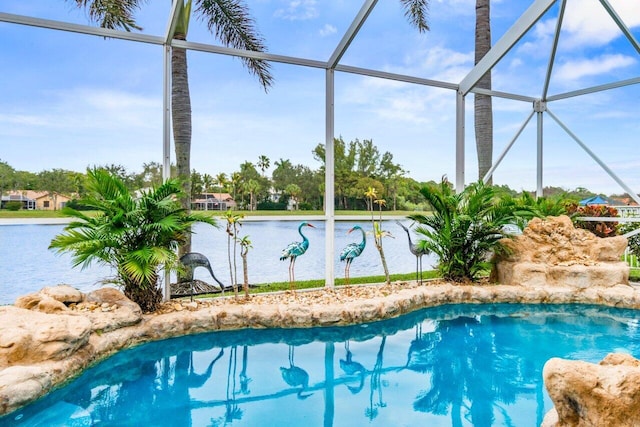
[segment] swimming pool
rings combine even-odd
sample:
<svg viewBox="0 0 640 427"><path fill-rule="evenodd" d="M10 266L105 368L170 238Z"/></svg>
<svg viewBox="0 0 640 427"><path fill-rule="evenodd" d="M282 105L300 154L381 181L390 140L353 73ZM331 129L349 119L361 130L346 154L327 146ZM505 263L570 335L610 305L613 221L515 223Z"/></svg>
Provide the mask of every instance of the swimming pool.
<svg viewBox="0 0 640 427"><path fill-rule="evenodd" d="M39 426L138 425L171 426L337 426L458 426L538 426L551 406L541 376L543 365L551 356L597 362L610 352L626 352L640 357L640 334L636 311L583 305L523 305L515 304L473 305L465 304L425 309L394 319L356 326L333 328L251 330L202 334L147 344L120 353L89 370L71 383L29 406L0 419L0 425Z"/></svg>

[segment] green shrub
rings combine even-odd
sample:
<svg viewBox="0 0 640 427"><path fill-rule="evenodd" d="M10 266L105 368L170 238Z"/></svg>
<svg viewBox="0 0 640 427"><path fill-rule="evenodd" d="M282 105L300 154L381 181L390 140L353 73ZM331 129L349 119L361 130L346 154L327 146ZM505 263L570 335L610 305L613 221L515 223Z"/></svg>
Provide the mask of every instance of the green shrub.
<svg viewBox="0 0 640 427"><path fill-rule="evenodd" d="M486 185L479 181L466 187L462 192L456 193L447 180L443 179L439 186L425 186L420 191L432 207L433 215L427 216L419 214L410 215L409 218L421 224L415 229L420 238L417 243L421 250L433 253L438 257L437 269L445 279L457 281L475 280L490 268L492 255L503 253L504 249L500 242L502 238L510 236L505 226L517 224L521 224L523 215L529 217L531 213L523 209L515 209L512 198L497 197L493 188Z"/></svg>
<svg viewBox="0 0 640 427"><path fill-rule="evenodd" d="M18 201L8 201L4 206L5 209L11 211L17 211L22 209L22 202Z"/></svg>

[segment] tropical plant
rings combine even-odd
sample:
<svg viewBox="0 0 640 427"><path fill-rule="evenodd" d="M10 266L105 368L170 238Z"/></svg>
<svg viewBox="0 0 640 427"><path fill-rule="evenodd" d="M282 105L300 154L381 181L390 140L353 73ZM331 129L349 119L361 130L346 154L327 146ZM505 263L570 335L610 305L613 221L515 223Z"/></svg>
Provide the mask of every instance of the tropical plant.
<svg viewBox="0 0 640 427"><path fill-rule="evenodd" d="M190 162L192 125L186 49L172 46L171 51L172 115L177 177L181 179L183 190L180 200L184 209L190 213L191 197ZM249 14L248 9L242 0L195 0L195 10L205 21L210 32L226 46L243 50L262 52L266 49L263 40L254 27L254 22ZM114 1L105 2L98 0L73 0L77 6L88 10L88 16L103 28L120 29L127 31L142 29L136 24L134 13L144 2L140 0ZM176 29L172 35L174 40L186 41L192 9L192 0L172 0L178 2ZM250 57L240 58L251 74L255 74L265 91L272 85L273 78L270 72L270 64L264 60ZM190 252L190 235L180 244L180 254Z"/></svg>
<svg viewBox="0 0 640 427"><path fill-rule="evenodd" d="M236 264L237 254L238 234L239 228L242 224L241 220L244 216L244 214L236 213L230 209L225 212L224 217L227 221L226 228L228 248L228 259L231 283L233 287L235 296L238 297L237 282L237 262ZM233 240L233 257L232 259L231 243Z"/></svg>
<svg viewBox="0 0 640 427"><path fill-rule="evenodd" d="M265 155L260 155L258 159L257 165L260 170L261 170L263 177L265 176L265 172L270 166L270 159Z"/></svg>
<svg viewBox="0 0 640 427"><path fill-rule="evenodd" d="M243 289L245 294L245 298L249 298L249 289L248 270L247 257L249 249L253 247L248 235L239 238L238 243L240 246L240 254L242 259L243 265Z"/></svg>
<svg viewBox="0 0 640 427"><path fill-rule="evenodd" d="M119 178L102 169L87 170L87 195L79 202L97 212L96 216L88 216L77 210L65 207L62 212L76 219L66 226L63 232L53 239L49 247L59 253L72 252L73 266L87 268L93 261L114 267L117 275L112 282L123 287L125 295L147 312L154 311L162 300L162 292L158 285L161 268L178 269L179 260L176 250L190 232L192 223L203 222L215 226L217 222L211 217L187 213L176 200L181 194L181 183L174 178L148 191L142 191L138 197L130 192Z"/></svg>
<svg viewBox="0 0 640 427"><path fill-rule="evenodd" d="M301 188L296 184L291 183L287 185L285 189L285 193L289 195L291 199L294 203L294 210L298 210L298 204L299 198L301 194Z"/></svg>
<svg viewBox="0 0 640 427"><path fill-rule="evenodd" d="M385 200L377 198L376 189L370 186L364 196L368 199L368 204L371 215L371 219L375 246L379 253L384 272L386 284L390 283L390 277L383 248L383 237L388 236L392 237L390 233L382 229L382 218L381 216L382 208L385 204ZM374 204L377 204L379 208L379 216L378 221L375 220L374 215Z"/></svg>
<svg viewBox="0 0 640 427"><path fill-rule="evenodd" d="M581 206L574 202L567 206L567 211L572 218L576 227L588 230L590 231L599 237L609 237L617 235L618 222L610 222L582 221L576 218L581 217L618 217L618 211L616 208L604 205L589 205Z"/></svg>
<svg viewBox="0 0 640 427"><path fill-rule="evenodd" d="M468 186L461 193L455 193L447 179L443 178L439 186L425 186L420 191L432 206L433 214L428 216L420 214L410 215L407 217L419 223L415 230L422 238L417 241L418 247L436 254L438 258L437 268L444 278L452 281L476 280L480 274L489 268L491 255L501 253L504 249L500 243L501 239L510 235L506 226L518 223L519 216L525 213L515 210L512 202L494 198L494 189L479 181Z"/></svg>

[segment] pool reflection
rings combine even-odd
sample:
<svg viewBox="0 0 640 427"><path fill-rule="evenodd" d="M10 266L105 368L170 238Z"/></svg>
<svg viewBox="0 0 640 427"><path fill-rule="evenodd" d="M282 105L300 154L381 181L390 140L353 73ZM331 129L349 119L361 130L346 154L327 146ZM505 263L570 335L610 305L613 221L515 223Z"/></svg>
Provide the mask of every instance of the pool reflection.
<svg viewBox="0 0 640 427"><path fill-rule="evenodd" d="M269 425L350 426L356 425L537 426L551 406L542 382L541 371L546 360L555 356L597 361L611 351L626 351L638 357L639 351L638 327L633 311L597 308L592 306L533 306L511 305L471 306L456 305L424 310L392 320L351 327L284 330L258 330L204 334L149 344L120 353L86 372L73 382L38 402L0 420L3 425L138 425L145 424L175 426Z"/></svg>

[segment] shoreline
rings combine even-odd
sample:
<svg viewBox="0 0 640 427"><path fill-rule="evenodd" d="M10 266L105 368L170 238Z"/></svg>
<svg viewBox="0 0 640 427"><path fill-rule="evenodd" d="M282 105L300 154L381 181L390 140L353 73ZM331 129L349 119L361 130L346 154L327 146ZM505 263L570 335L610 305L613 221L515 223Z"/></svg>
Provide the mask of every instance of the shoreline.
<svg viewBox="0 0 640 427"><path fill-rule="evenodd" d="M69 223L75 218L50 217L52 218L0 218L0 226L7 225L64 225ZM252 222L283 221L326 221L326 217L323 215L275 215L271 216L245 216L241 221ZM335 215L334 221L369 221L372 219L365 215ZM382 221L402 220L407 219L406 215L387 215L382 217ZM217 218L222 222L225 218Z"/></svg>

